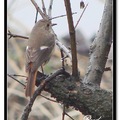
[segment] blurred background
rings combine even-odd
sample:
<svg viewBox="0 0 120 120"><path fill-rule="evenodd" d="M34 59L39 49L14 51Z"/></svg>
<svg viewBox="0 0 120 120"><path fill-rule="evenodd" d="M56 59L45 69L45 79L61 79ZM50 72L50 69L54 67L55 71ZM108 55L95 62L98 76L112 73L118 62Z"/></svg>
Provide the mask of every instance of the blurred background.
<svg viewBox="0 0 120 120"><path fill-rule="evenodd" d="M104 7L104 0L84 0L85 6L88 2L89 3L88 7L84 13L82 18L76 29L77 50L78 54L78 61L79 69L81 74L81 78L83 78L87 69L87 67L89 59L89 47L93 41L99 28L100 22L102 18L102 15ZM25 1L17 0L8 0L7 3L7 27L11 32L11 33L25 36L29 36L31 30L34 25L35 21L36 10L30 0L23 0ZM10 38L12 39L8 39L7 44L7 66L8 66L7 70L8 74L11 74L22 75L26 76L25 69L25 49L27 41L26 39L16 38ZM7 88L8 97L7 95L8 101L8 120L19 120L24 109L29 99L26 98L24 93L25 93L24 87L14 80L8 77L7 81L8 83L8 90ZM29 117L29 120L61 120L62 118L62 113L63 105L48 100L40 96L39 96L34 103L32 110ZM63 18L58 18L53 20L53 23L57 23L57 26L53 27L54 30L60 41L68 48L70 48L69 34L67 21L67 17L61 17ZM44 68L45 74L49 74L55 71L60 68L61 68L61 56L59 48L56 46L54 53L51 59L48 63ZM102 79L101 88L107 89L108 90L112 90L112 48L111 46L111 50L109 54L108 60L106 64L106 67L110 67L111 71L108 71L104 72ZM66 14L64 3L64 0L54 0L53 4L52 15L53 17L61 15ZM77 12L77 14L73 15L74 25L75 25L77 21L83 10L84 9L80 9L80 4L81 0L76 0L72 1L72 0L71 1L72 12ZM78 111L77 111L72 108L70 108L65 111L76 120L83 120L84 115L83 115ZM65 62L65 69L70 72L71 72L71 63L68 57ZM18 77L16 78L25 84L27 78L23 77ZM46 92L42 92L43 95L49 98L53 99L55 99L50 97L51 95L50 94ZM48 8L50 0L44 0L45 2L46 8ZM36 0L36 1L41 8L41 2L40 0ZM65 115L65 120L70 120L70 118L66 116ZM39 15L37 20L41 19L40 15Z"/></svg>

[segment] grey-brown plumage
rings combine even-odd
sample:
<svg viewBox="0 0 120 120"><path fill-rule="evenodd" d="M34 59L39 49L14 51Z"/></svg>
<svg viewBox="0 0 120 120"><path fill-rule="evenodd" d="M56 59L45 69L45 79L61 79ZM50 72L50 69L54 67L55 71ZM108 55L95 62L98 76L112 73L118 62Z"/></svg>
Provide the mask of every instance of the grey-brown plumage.
<svg viewBox="0 0 120 120"><path fill-rule="evenodd" d="M53 51L55 44L55 38L53 33L52 32L52 26L56 24L51 24L51 21L47 20L42 20L44 19L40 20L36 23L31 32L28 42L28 44L26 48L26 71L28 74L28 79L26 89L25 95L31 97L33 95L35 88L36 74L39 67L40 66L44 64L50 59L52 51Z"/></svg>

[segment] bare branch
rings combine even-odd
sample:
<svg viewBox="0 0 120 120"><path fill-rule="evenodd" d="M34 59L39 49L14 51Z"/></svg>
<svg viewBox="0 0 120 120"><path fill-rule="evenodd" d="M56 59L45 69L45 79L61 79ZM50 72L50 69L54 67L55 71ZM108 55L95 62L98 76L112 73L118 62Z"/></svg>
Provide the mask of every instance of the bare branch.
<svg viewBox="0 0 120 120"><path fill-rule="evenodd" d="M62 120L66 119L65 118L65 115L72 119L73 120L74 120L70 115L66 113L65 109L65 105L63 103L63 107Z"/></svg>
<svg viewBox="0 0 120 120"><path fill-rule="evenodd" d="M7 74L9 77L13 79L19 83L23 86L26 87L23 83L18 80L10 75L11 74Z"/></svg>
<svg viewBox="0 0 120 120"><path fill-rule="evenodd" d="M111 71L111 67L105 67L104 71Z"/></svg>
<svg viewBox="0 0 120 120"><path fill-rule="evenodd" d="M56 35L56 41L55 41L57 46L62 50L63 50L63 51L66 55L67 56L72 60L71 51L66 48L58 39Z"/></svg>
<svg viewBox="0 0 120 120"><path fill-rule="evenodd" d="M59 16L53 17L48 20L50 20L62 17L63 17L68 15L61 15ZM77 12L73 13L72 12L72 16L74 14L77 14Z"/></svg>
<svg viewBox="0 0 120 120"><path fill-rule="evenodd" d="M27 39L29 39L29 37L19 35L13 34L8 30L9 39L13 37L16 38L17 37Z"/></svg>
<svg viewBox="0 0 120 120"><path fill-rule="evenodd" d="M76 43L75 32L75 31L73 23L72 13L71 10L70 0L64 0L65 5L67 14L67 18L69 27L69 32L71 41L71 45L72 59L72 74L74 77L78 77L78 66L77 63L78 65L77 60Z"/></svg>
<svg viewBox="0 0 120 120"><path fill-rule="evenodd" d="M69 114L65 112L65 116L66 115L73 120L74 120Z"/></svg>
<svg viewBox="0 0 120 120"><path fill-rule="evenodd" d="M60 48L61 56L62 64L62 68L65 69L64 61L63 57L64 59L64 55L62 50Z"/></svg>
<svg viewBox="0 0 120 120"><path fill-rule="evenodd" d="M62 116L62 120L64 120L65 116L65 105L63 105L63 111Z"/></svg>
<svg viewBox="0 0 120 120"><path fill-rule="evenodd" d="M9 74L12 76L19 77L23 77L27 78L27 76L15 74Z"/></svg>
<svg viewBox="0 0 120 120"><path fill-rule="evenodd" d="M106 0L106 1L105 5L102 19L99 30L95 39L90 47L90 60L86 75L85 74L84 82L87 83L92 83L92 84L100 86L102 76L105 69L104 70L106 62L108 57L108 53L109 53L112 42L112 0Z"/></svg>
<svg viewBox="0 0 120 120"><path fill-rule="evenodd" d="M38 12L38 10L36 10L36 12L35 23L37 22Z"/></svg>
<svg viewBox="0 0 120 120"><path fill-rule="evenodd" d="M42 5L43 13L47 15L45 6L44 1L45 0L40 0L42 1Z"/></svg>
<svg viewBox="0 0 120 120"><path fill-rule="evenodd" d="M86 8L87 8L88 4L87 4L84 9L77 22L75 26L75 30L82 17L84 12L85 12Z"/></svg>
<svg viewBox="0 0 120 120"><path fill-rule="evenodd" d="M26 87L26 85L25 85L20 81L13 77L14 76L25 77L27 76L13 74L13 75L8 74L8 76L19 83L23 86ZM39 95L43 97L44 97L44 98L53 102L56 102L57 104L57 101L51 99L46 97L47 96L45 96L41 94Z"/></svg>
<svg viewBox="0 0 120 120"><path fill-rule="evenodd" d="M42 94L39 95L46 99L53 102L58 103L56 100L54 100L42 95Z"/></svg>
<svg viewBox="0 0 120 120"><path fill-rule="evenodd" d="M48 19L47 15L44 14L37 4L34 0L31 0L31 1L35 7L38 12L39 12L43 19Z"/></svg>
<svg viewBox="0 0 120 120"><path fill-rule="evenodd" d="M53 17L52 16L52 10L53 0L51 0L49 5L48 14L49 18Z"/></svg>

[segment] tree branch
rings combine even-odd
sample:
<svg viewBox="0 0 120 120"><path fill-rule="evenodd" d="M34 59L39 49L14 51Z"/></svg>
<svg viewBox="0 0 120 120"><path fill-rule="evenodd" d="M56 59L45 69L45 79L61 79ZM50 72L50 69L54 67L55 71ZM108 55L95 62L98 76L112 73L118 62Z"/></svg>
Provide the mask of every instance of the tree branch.
<svg viewBox="0 0 120 120"><path fill-rule="evenodd" d="M43 13L46 14L47 14L44 2L44 0L40 0L42 1L42 5Z"/></svg>
<svg viewBox="0 0 120 120"><path fill-rule="evenodd" d="M48 19L48 16L42 12L42 11L34 0L31 0L31 1L35 7L38 12L39 12L43 19Z"/></svg>
<svg viewBox="0 0 120 120"><path fill-rule="evenodd" d="M68 23L69 27L69 31L71 42L71 46L72 60L72 74L74 77L78 77L78 73L77 60L76 44L75 31L73 23L73 21L71 9L70 0L64 0L65 5L66 9Z"/></svg>
<svg viewBox="0 0 120 120"><path fill-rule="evenodd" d="M9 39L13 37L16 38L17 37L25 39L29 39L29 37L19 35L13 34L8 30Z"/></svg>
<svg viewBox="0 0 120 120"><path fill-rule="evenodd" d="M56 41L55 41L57 46L63 51L66 55L67 56L71 59L69 60L72 60L71 51L64 46L58 39L56 35Z"/></svg>
<svg viewBox="0 0 120 120"><path fill-rule="evenodd" d="M53 0L50 0L49 8L48 11L48 15L50 19L52 16L52 10Z"/></svg>
<svg viewBox="0 0 120 120"><path fill-rule="evenodd" d="M62 17L66 16L68 15L61 15L54 17L48 19L51 20ZM73 12L75 13L72 13L72 15L75 14L77 14L77 12Z"/></svg>
<svg viewBox="0 0 120 120"><path fill-rule="evenodd" d="M82 17L84 12L85 12L86 8L87 8L88 4L87 4L84 9L77 22L75 26L75 30Z"/></svg>
<svg viewBox="0 0 120 120"><path fill-rule="evenodd" d="M26 107L25 108L21 118L21 120L27 120L30 112L31 112L31 109L34 102L36 98L42 91L48 82L57 76L63 73L63 69L61 69L57 71L53 74L45 79L42 83L42 85L41 83L35 91L32 97L31 99L30 97L30 100Z"/></svg>
<svg viewBox="0 0 120 120"><path fill-rule="evenodd" d="M64 75L59 75L61 76L56 76L56 78L50 81L46 86L44 90L50 93L51 93L51 97L57 98L56 99L56 101L60 102L58 103L63 103L67 108L71 106L72 106L77 110L78 110L84 114L85 115L90 115L93 117L91 118L97 119L101 117L101 119L99 120L112 120L112 92L107 91L99 88L100 87L95 87L87 85L79 81L80 82L76 82L76 80L73 80L72 76L67 76L67 77Z"/></svg>
<svg viewBox="0 0 120 120"><path fill-rule="evenodd" d="M104 71L106 62L107 60L111 45L112 41L112 0L106 0L106 1L105 5L102 19L99 30L97 34L97 36L94 41L92 45L90 47L90 60L89 65L87 69L87 72L85 76L84 81L86 83L92 83L92 84L100 86L102 75Z"/></svg>

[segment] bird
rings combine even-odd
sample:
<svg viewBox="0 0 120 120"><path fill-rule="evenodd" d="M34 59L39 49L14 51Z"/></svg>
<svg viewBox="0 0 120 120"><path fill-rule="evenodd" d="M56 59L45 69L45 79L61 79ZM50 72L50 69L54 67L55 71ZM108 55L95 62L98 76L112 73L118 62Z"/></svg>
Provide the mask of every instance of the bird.
<svg viewBox="0 0 120 120"><path fill-rule="evenodd" d="M52 29L52 25L53 26L57 24L52 24L52 22L50 20L42 19L37 22L36 23L33 28L30 34L26 48L26 58L25 69L27 74L28 74L27 78L27 82L25 94L26 97L32 97L35 90L35 85L37 72L39 67L45 65L49 60L53 52L55 45L55 35Z"/></svg>

